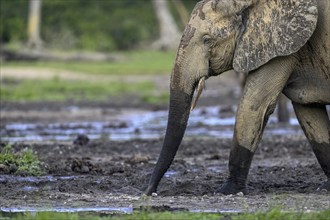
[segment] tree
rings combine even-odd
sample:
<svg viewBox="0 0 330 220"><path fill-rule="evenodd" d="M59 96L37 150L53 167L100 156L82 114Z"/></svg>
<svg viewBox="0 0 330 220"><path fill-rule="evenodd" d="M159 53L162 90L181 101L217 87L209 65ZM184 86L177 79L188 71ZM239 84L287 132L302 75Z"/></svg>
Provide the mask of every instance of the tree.
<svg viewBox="0 0 330 220"><path fill-rule="evenodd" d="M33 48L39 48L42 46L42 42L40 36L40 26L41 6L41 1L43 0L30 0L29 2L29 6L28 25L28 39L27 43L28 47Z"/></svg>
<svg viewBox="0 0 330 220"><path fill-rule="evenodd" d="M169 50L176 49L179 43L179 40L181 35L179 30L171 14L167 4L167 0L152 0L153 5L158 21L160 32L160 38L155 42L154 42L152 46L156 49L161 50Z"/></svg>
<svg viewBox="0 0 330 220"><path fill-rule="evenodd" d="M189 18L189 14L185 6L182 1L183 0L172 0L172 2L176 9L179 14L181 21L184 26L188 23Z"/></svg>

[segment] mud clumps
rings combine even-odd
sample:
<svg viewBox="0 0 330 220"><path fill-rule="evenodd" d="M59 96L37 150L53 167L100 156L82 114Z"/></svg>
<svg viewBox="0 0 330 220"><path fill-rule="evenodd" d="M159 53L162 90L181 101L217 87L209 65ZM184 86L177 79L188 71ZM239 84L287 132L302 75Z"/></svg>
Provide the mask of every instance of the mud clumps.
<svg viewBox="0 0 330 220"><path fill-rule="evenodd" d="M0 164L0 174L12 174L16 173L16 172L18 168L15 164Z"/></svg>
<svg viewBox="0 0 330 220"><path fill-rule="evenodd" d="M134 155L125 161L127 163L132 165L137 164L141 164L148 163L150 159L150 157L145 155L139 154L135 154L137 155Z"/></svg>
<svg viewBox="0 0 330 220"><path fill-rule="evenodd" d="M84 173L82 174L92 173L96 174L97 173L101 173L103 172L102 168L98 165L93 164L90 157L89 159L88 157L86 158L68 158L67 163L66 161L67 167L71 167L71 171L78 173Z"/></svg>

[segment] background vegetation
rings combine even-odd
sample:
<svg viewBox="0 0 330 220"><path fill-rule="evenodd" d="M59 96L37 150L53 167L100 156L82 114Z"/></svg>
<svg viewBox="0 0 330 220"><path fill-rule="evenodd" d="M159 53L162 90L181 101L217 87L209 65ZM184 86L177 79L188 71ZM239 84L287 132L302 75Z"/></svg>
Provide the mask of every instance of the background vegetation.
<svg viewBox="0 0 330 220"><path fill-rule="evenodd" d="M40 37L42 41L42 56L49 54L59 57L70 54L78 54L85 51L94 52L110 53L119 59L99 61L76 61L39 59L33 60L28 59L9 61L5 59L1 66L3 74L8 68L23 73L21 79L14 75L2 74L6 77L1 76L1 87L0 91L2 101L39 101L46 100L56 101L70 99L104 100L112 96L128 93L140 96L142 101L153 102L167 102L167 91L160 91L148 78L144 81L134 82L107 80L102 76L124 76L128 79L131 75L138 76L153 76L170 73L174 61L175 51L152 51L150 45L159 39L160 28L152 0L41 0ZM12 51L23 52L28 55L36 51L27 50L28 37L29 0L0 0L0 14L1 18L0 33L0 41L2 46ZM89 76L95 80L70 80L56 76L45 78L46 70L68 71ZM182 31L184 26L178 10L172 0L168 0L167 5L178 27ZM198 0L183 0L182 2L186 11L190 13ZM27 67L34 70L34 75L40 75L40 78L29 78L25 70ZM93 57L93 53L87 56Z"/></svg>
<svg viewBox="0 0 330 220"><path fill-rule="evenodd" d="M105 52L119 50L126 50L143 46L157 38L159 33L157 21L151 0L97 0L93 1L87 0L42 0L41 25L41 37L48 47L59 49L77 49L101 51ZM27 38L26 29L29 5L29 1L25 0L1 0L0 14L1 14L0 36L1 43L8 44L15 44L25 42ZM179 22L178 14L170 0L169 5L173 15L176 19L179 27L183 28L183 24ZM184 0L183 2L189 12L190 12L198 0Z"/></svg>
<svg viewBox="0 0 330 220"><path fill-rule="evenodd" d="M134 94L138 103L151 103L158 104L167 103L168 97L168 87L165 85L170 82L164 82L165 86L160 89L151 79L161 75L169 75L174 61L175 52L171 51L164 52L152 51L127 51L115 53L121 57L119 61L113 62L104 61L100 62L79 62L41 61L29 62L25 61L6 62L1 65L2 71L10 69L16 72L23 72L17 77L9 74L2 76L0 90L1 101L48 101L83 100L106 101L114 97L118 96ZM61 72L68 72L66 77L56 74ZM36 76L30 79L28 71ZM48 75L47 72L53 72ZM30 70L25 72L28 68Z"/></svg>

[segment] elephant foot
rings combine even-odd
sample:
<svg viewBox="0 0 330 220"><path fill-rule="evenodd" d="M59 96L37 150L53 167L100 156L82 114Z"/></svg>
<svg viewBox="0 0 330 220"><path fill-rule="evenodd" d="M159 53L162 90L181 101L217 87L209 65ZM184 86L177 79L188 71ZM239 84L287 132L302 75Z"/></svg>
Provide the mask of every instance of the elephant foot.
<svg viewBox="0 0 330 220"><path fill-rule="evenodd" d="M319 187L318 187L317 191L325 191L330 192L330 179L328 179L328 180Z"/></svg>
<svg viewBox="0 0 330 220"><path fill-rule="evenodd" d="M216 194L220 194L229 195L231 194L234 195L241 192L245 195L247 194L247 190L245 184L242 185L230 180L229 180L225 182L224 185L219 188L216 192Z"/></svg>

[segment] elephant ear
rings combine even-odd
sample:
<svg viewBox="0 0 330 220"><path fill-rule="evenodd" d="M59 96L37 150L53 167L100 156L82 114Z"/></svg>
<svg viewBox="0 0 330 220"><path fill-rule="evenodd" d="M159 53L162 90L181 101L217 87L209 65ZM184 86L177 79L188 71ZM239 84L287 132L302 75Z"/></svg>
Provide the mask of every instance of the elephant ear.
<svg viewBox="0 0 330 220"><path fill-rule="evenodd" d="M243 25L241 34L238 38L233 61L233 66L236 71L243 72L248 72L256 69L270 60L278 56L285 56L297 52L307 41L311 36L315 30L318 16L317 4L317 0L260 0L245 9L242 13L242 19Z"/></svg>

